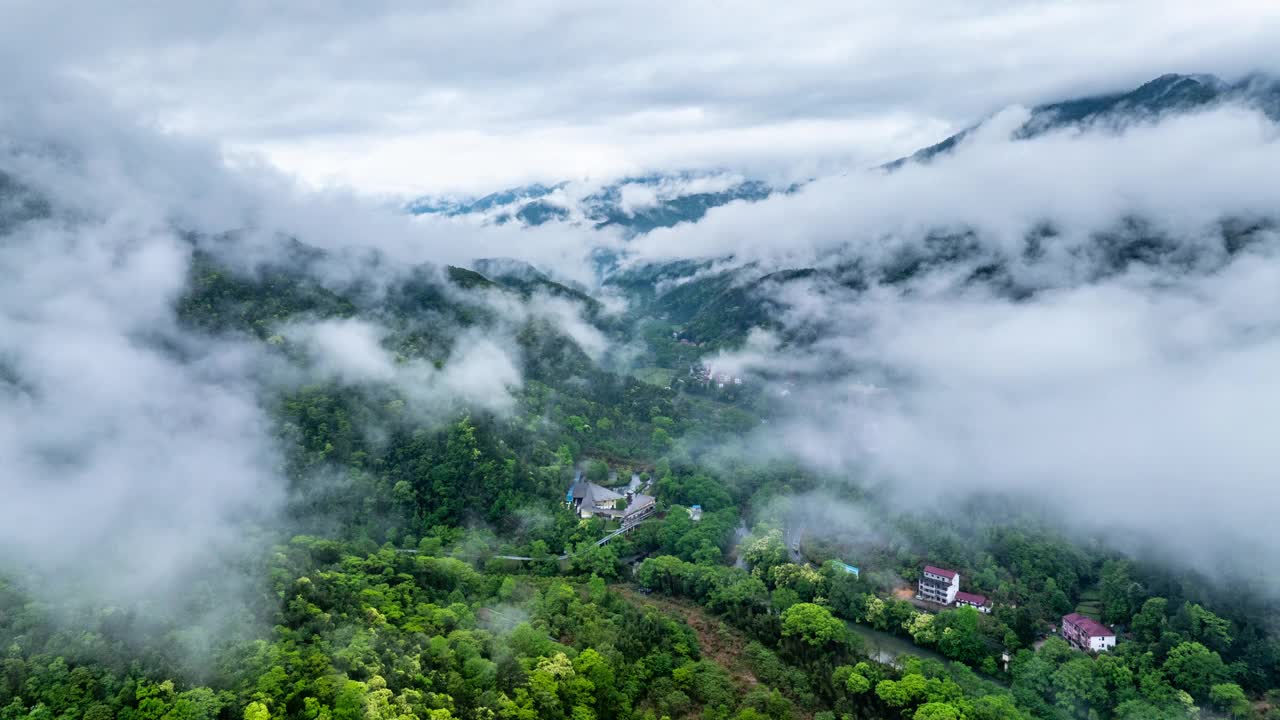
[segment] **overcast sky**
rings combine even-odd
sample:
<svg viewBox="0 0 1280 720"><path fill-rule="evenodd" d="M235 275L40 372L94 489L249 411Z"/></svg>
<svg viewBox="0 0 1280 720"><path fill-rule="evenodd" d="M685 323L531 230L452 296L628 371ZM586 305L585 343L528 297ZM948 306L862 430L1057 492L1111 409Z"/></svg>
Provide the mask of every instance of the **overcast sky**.
<svg viewBox="0 0 1280 720"><path fill-rule="evenodd" d="M346 185L368 193L479 191L533 179L596 178L649 169L716 166L758 172L804 173L832 165L869 163L895 157L1013 102L1027 104L1088 92L1127 88L1166 72L1213 72L1227 77L1280 66L1280 4L1270 0L1117 0L825 2L601 2L590 0L507 2L333 2L128 3L0 0L0 55L9 71L34 77L47 70L84 79L127 111L165 127L211 139L233 157L259 155L315 185Z"/></svg>

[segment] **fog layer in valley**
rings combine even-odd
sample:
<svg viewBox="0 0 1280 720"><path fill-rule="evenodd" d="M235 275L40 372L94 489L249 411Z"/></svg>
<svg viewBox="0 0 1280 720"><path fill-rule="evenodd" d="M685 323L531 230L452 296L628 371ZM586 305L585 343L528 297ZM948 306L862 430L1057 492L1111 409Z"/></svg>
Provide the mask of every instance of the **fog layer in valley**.
<svg viewBox="0 0 1280 720"><path fill-rule="evenodd" d="M359 286L375 297L422 264L462 263L482 253L501 254L516 231L410 220L345 197L304 195L275 173L258 167L231 171L206 147L139 127L100 109L96 99L54 84L55 92L27 97L0 113L0 327L0 570L18 570L61 598L70 587L85 601L164 606L172 593L219 564L245 562L239 554L246 540L265 550L263 533L288 533L280 513L288 492L270 406L281 392L315 382L388 385L406 398L409 411L427 428L467 409L505 414L521 381L522 359L514 337L519 325L536 319L556 324L596 357L605 351L606 339L583 319L577 303L538 294L521 304L492 291L466 295L495 318L489 329L455 334L440 364L397 358L382 342L389 332L378 319L302 320L272 329L294 352L235 333L214 337L180 324L176 310L197 249L250 278L262 264L297 269L290 238L301 238L329 254L306 269L321 284L338 290ZM554 258L573 241L574 231L564 231L544 247ZM219 591L239 592L233 572L212 583ZM79 123L92 110L100 122Z"/></svg>
<svg viewBox="0 0 1280 720"><path fill-rule="evenodd" d="M1280 267L1274 221L1280 200L1274 172L1280 157L1276 127L1252 111L1229 107L1116 131L1068 130L1030 141L1009 142L1003 133L1019 122L995 122L951 157L889 174L873 173L821 181L792 196L715 210L700 224L651 233L634 244L641 254L733 256L724 266L759 261L756 271L813 266L826 272L767 290L785 309L778 331L756 331L741 350L724 354L715 365L772 379L785 418L759 430L758 443L796 454L816 467L881 487L903 508L942 509L969 492L1005 492L1046 504L1074 528L1155 542L1202 569L1259 568L1272 577L1280 570L1280 540L1270 526L1280 507L1280 448L1269 436L1280 421Z"/></svg>

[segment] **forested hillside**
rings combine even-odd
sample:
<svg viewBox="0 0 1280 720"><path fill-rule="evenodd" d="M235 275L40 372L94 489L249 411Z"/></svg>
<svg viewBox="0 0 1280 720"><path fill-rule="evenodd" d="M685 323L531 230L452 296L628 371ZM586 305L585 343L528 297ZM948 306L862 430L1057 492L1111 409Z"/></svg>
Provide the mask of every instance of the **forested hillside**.
<svg viewBox="0 0 1280 720"><path fill-rule="evenodd" d="M278 178L239 177L220 155L103 119L100 135L0 116L0 370L0 720L1166 720L1280 720L1280 591L1272 533L1280 256L1274 174L1274 84L1168 75L1133 91L1036 106L1000 138L977 126L892 165L776 186L730 174L645 175L603 184L530 185L464 202L430 199L373 211L349 198L305 194ZM1201 171L1205 154L1182 135L1205 141L1235 164ZM1131 174L1124 162L1156 156L1170 164Z"/></svg>
<svg viewBox="0 0 1280 720"><path fill-rule="evenodd" d="M1280 644L1271 636L1276 609L1245 588L1215 590L1211 580L1140 562L1058 532L1045 517L974 505L963 521L882 511L875 496L784 462L726 458L714 444L758 426L768 407L757 389L656 385L604 367L553 323L528 315L515 330L523 378L512 411L459 409L447 415L421 416L398 383L372 378L261 385L291 488L280 526L241 529L259 539L238 561L252 581L237 598L235 632L209 637L213 629L141 608L88 607L30 594L18 576L4 581L0 625L6 652L0 702L3 718L682 718L1184 718L1197 707L1241 718L1259 715L1280 677ZM375 318L391 331L378 341L404 365L419 361L444 367L466 331L500 323L491 294L526 303L545 283L504 286L470 270L422 267L380 290L325 287L299 263L244 274L199 251L173 311L183 325L213 341L245 338L287 363L314 363L314 349L286 329L293 323ZM607 484L612 470L622 483L634 472L658 498L660 513L610 544L595 544L613 525L575 517L563 502L576 473ZM903 597L924 562L948 563L994 600L990 616L969 608L922 611ZM1127 628L1117 651L1095 657L1073 650L1049 631L1061 615L1089 604L1102 620ZM723 292L662 296L643 317L599 319L600 332L620 334L649 323L695 322L724 300ZM793 508L816 495L825 503L863 509L870 536L806 522ZM857 626L900 637L922 649L893 659L874 651ZM647 351L680 376L679 342L661 331ZM223 595L206 586L185 587L182 602L195 609ZM860 577L840 569L847 558L860 562Z"/></svg>

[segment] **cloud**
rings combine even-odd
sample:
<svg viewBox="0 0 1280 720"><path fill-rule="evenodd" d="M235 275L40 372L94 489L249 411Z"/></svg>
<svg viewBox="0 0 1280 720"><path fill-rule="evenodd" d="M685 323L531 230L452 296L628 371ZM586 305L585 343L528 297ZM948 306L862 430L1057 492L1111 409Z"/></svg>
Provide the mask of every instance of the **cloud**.
<svg viewBox="0 0 1280 720"><path fill-rule="evenodd" d="M485 189L533 179L558 180L694 165L760 170L832 161L858 164L893 158L999 107L1133 86L1165 72L1213 72L1230 76L1279 65L1280 8L1261 0L1226 0L1214 4L1056 0L1031 4L1002 0L941 9L933 2L824 2L792 7L757 1L721 6L566 0L493 4L378 2L355 8L336 2L285 3L208 9L182 7L88 8L63 1L9 4L5 8L5 43L14 68L51 67L90 81L123 105L166 127L214 139L239 152L258 152L314 183L353 185L365 190L413 193Z"/></svg>
<svg viewBox="0 0 1280 720"><path fill-rule="evenodd" d="M305 349L313 363L282 368L282 353L235 335L210 338L181 324L174 308L187 289L188 272L196 246L252 276L264 262L283 265L336 288L390 283L427 263L462 262L490 250L506 255L538 234L414 221L343 194L309 194L265 167L228 168L208 145L135 126L74 85L52 82L0 109L0 274L0 432L0 571L31 578L42 595L186 614L177 601L193 583L216 578L213 607L234 608L244 581L242 553L261 547L263 528L278 527L288 488L272 422L264 407L280 382L390 383L403 392L408 406L425 423L468 408L509 412L522 379L515 328L535 315L566 326L591 352L604 352L605 342L568 301L541 299L499 319L496 328L455 333L442 365L393 357L382 345L386 329L368 320L313 321L277 329ZM575 230L565 229L531 258L585 257L590 247L574 247ZM290 253L294 236L322 247L328 254L305 270Z"/></svg>
<svg viewBox="0 0 1280 720"><path fill-rule="evenodd" d="M172 303L183 288L190 249L160 215L149 214L132 204L108 215L55 215L22 223L0 240L0 270L7 278L0 291L0 358L10 382L0 381L0 529L0 559L18 564L46 582L84 586L84 594L117 602L162 599L182 581L240 544L236 526L271 515L282 501L282 489L273 469L279 460L249 377L257 361L254 349L235 342L205 344L177 328Z"/></svg>
<svg viewBox="0 0 1280 720"><path fill-rule="evenodd" d="M514 391L522 384L518 353L511 338L506 335L501 343L476 331L463 332L452 343L447 360L438 367L427 360L397 358L382 345L391 332L369 321L354 319L338 319L292 324L283 329L284 336L298 343L309 352L313 365L302 377L306 381L329 379L348 385L378 384L392 386L405 398L407 408L420 422L437 423L460 411L477 408L507 414L515 405Z"/></svg>
<svg viewBox="0 0 1280 720"><path fill-rule="evenodd" d="M1112 226L1125 215L1138 216L1185 238L1203 232L1225 215L1252 218L1270 214L1280 203L1273 168L1280 155L1276 126L1255 111L1229 106L1118 132L1062 130L1031 141L1011 142L997 132L979 133L943 163L910 165L897 172L867 171L820 179L800 191L744 206L714 208L698 224L659 229L634 240L628 247L633 258L732 257L739 263L754 261L781 266L819 263L831 255L849 251L877 262L887 262L907 244L918 244L930 232L975 230L987 248L1007 254L1019 253L1028 229L1049 221L1063 238L1057 246L1068 249L1088 241L1088 233ZM1011 108L996 125L1007 127L1022 116L1023 110Z"/></svg>
<svg viewBox="0 0 1280 720"><path fill-rule="evenodd" d="M997 493L1038 501L1080 532L1151 543L1212 573L1238 569L1280 575L1280 546L1268 522L1280 509L1280 454L1266 432L1280 420L1280 388L1273 371L1280 359L1280 237L1273 224L1280 204L1274 172L1280 153L1276 129L1251 112L1226 108L1117 133L1096 129L1013 143L993 134L928 167L824 181L800 192L747 206L713 210L703 224L652 233L636 241L637 248L656 257L677 252L712 255L733 249L737 263L761 262L755 273L810 263L825 272L767 290L783 310L779 333L756 331L742 348L715 362L774 382L781 411L751 442L800 457L817 468L877 489L901 508L935 508L971 493ZM890 284L878 282L905 257L923 258L914 275ZM939 228L967 239L960 249L936 255ZM1236 218L1255 228L1245 239L1224 237L1223 220ZM1029 251L1028 239L1044 226L1055 229ZM851 267L869 286L846 282Z"/></svg>
<svg viewBox="0 0 1280 720"><path fill-rule="evenodd" d="M391 356L379 345L387 332L370 323L353 319L323 321L290 327L285 330L286 335L311 347L316 354L320 372L347 383L366 382L387 382L395 379L396 367Z"/></svg>
<svg viewBox="0 0 1280 720"><path fill-rule="evenodd" d="M532 322L543 322L572 339L587 356L598 362L610 348L609 339L584 316L585 309L582 304L576 301L542 292L537 292L523 299L507 292L490 292L483 297L484 301L505 323L509 323L509 332L514 332L516 327Z"/></svg>

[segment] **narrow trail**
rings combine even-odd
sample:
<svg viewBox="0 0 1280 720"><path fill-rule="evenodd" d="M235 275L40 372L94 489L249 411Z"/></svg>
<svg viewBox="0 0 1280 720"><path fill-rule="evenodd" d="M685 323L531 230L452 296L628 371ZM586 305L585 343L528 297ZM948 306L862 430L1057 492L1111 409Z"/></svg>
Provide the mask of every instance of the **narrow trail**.
<svg viewBox="0 0 1280 720"><path fill-rule="evenodd" d="M633 604L654 607L669 616L683 620L694 632L697 637L703 658L711 661L726 669L741 693L746 693L761 683L753 672L745 650L751 641L744 632L727 624L697 604L687 600L654 594L646 595L639 593L635 585L618 583L610 586L611 590L618 593ZM813 711L805 708L793 697L789 697L795 704L795 717L799 720L813 720Z"/></svg>
<svg viewBox="0 0 1280 720"><path fill-rule="evenodd" d="M741 689L748 690L758 685L759 681L751 671L744 651L749 641L742 632L729 626L696 604L665 596L640 594L633 585L619 584L610 587L634 605L645 605L659 609L665 614L683 620L696 634L703 657L712 661L725 668Z"/></svg>

